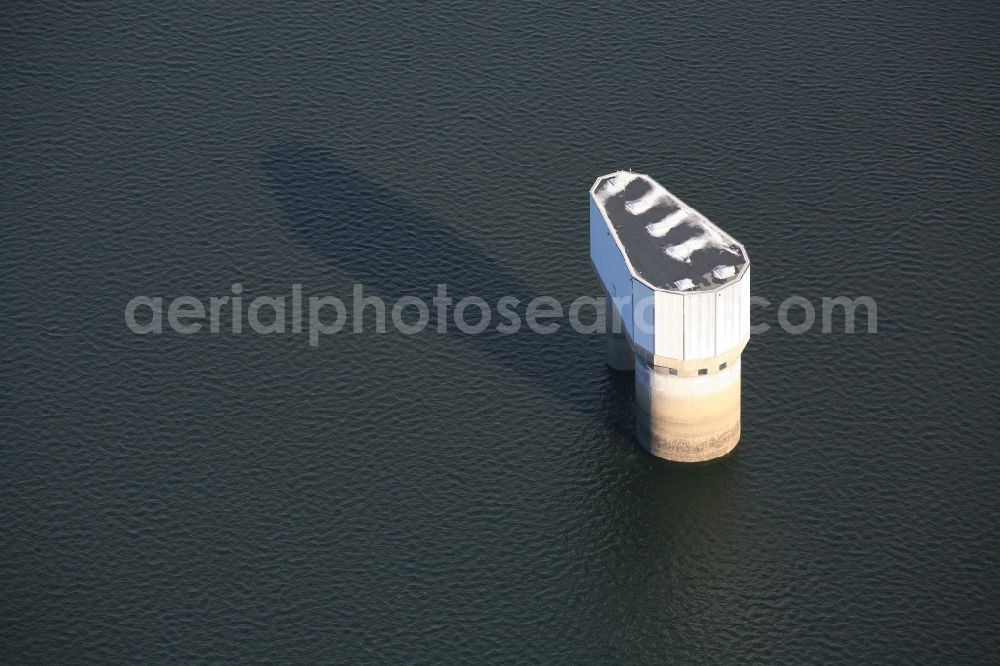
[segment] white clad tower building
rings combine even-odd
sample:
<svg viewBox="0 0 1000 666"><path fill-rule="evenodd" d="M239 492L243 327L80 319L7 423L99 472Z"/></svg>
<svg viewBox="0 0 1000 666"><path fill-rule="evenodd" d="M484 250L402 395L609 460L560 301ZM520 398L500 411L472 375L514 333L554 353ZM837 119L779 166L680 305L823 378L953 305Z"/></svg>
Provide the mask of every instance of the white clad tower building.
<svg viewBox="0 0 1000 666"><path fill-rule="evenodd" d="M709 460L729 453L740 439L741 354L749 339L750 319L749 262L744 246L645 174L621 171L598 178L590 191L590 230L591 260L608 297L609 326L608 333L608 363L618 370L635 369L637 438L642 446L657 456L675 461L692 462Z"/></svg>

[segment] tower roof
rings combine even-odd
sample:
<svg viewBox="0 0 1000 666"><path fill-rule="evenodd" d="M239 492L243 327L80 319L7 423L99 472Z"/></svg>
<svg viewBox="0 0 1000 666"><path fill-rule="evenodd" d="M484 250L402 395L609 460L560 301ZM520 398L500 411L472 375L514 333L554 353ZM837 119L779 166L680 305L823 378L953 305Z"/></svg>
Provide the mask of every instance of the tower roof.
<svg viewBox="0 0 1000 666"><path fill-rule="evenodd" d="M688 206L647 175L625 171L619 171L598 178L591 190L591 196L601 211L609 229L615 236L634 275L657 289L677 291L712 290L737 279L749 261L742 245L694 209Z"/></svg>

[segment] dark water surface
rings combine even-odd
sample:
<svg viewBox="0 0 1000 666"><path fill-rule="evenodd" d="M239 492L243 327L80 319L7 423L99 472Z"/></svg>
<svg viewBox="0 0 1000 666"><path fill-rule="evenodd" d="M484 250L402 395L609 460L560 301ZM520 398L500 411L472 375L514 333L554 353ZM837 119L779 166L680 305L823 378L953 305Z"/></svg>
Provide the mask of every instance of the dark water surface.
<svg viewBox="0 0 1000 666"><path fill-rule="evenodd" d="M760 3L711 0L680 5L423 5L173 4L26 3L7 6L2 24L0 208L3 212L2 515L0 657L8 663L288 662L896 662L989 663L1000 649L1000 548L993 291L1000 174L1000 14L991 3ZM745 243L753 263L753 292L777 303L787 296L872 296L878 303L878 334L755 335L744 355L743 439L733 457L703 466L673 466L642 453L632 439L630 379L605 369L603 339L562 329L553 336L338 334L312 349L304 335L134 335L124 326L124 305L135 295L224 295L238 281L249 296L286 293L297 282L309 293L350 296L352 283L392 299L446 282L455 296L551 295L565 302L600 289L588 263L587 190L596 176L624 166L647 172ZM776 305L754 317L775 325Z"/></svg>

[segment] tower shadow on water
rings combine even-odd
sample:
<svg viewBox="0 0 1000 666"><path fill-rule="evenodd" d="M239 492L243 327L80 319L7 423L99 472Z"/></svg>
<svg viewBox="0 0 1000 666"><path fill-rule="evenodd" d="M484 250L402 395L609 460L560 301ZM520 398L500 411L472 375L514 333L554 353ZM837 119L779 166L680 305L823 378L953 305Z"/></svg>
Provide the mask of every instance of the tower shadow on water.
<svg viewBox="0 0 1000 666"><path fill-rule="evenodd" d="M536 384L579 411L600 420L607 429L632 436L620 415L631 411L629 394L616 390L599 390L586 378L603 379L605 384L622 384L616 373L604 369L604 335L585 336L573 330L564 318L556 332L540 336L523 325L517 334L501 334L497 330L496 301L503 296L513 296L521 301L516 308L523 319L525 305L537 295L479 248L457 235L448 224L412 205L402 197L336 158L326 148L310 145L284 145L269 149L261 159L264 181L284 211L283 221L290 233L352 281L365 285L365 295L376 295L387 301L387 310L398 297L415 294L429 304L438 284L446 284L454 302L467 295L483 297L494 310L494 321L482 334L468 335L450 323L444 337L474 350ZM466 309L468 323L478 322L478 308ZM431 320L425 333L434 335L435 308L431 306ZM602 293L591 284L581 286L581 293ZM581 234L585 233L585 218L581 217Z"/></svg>

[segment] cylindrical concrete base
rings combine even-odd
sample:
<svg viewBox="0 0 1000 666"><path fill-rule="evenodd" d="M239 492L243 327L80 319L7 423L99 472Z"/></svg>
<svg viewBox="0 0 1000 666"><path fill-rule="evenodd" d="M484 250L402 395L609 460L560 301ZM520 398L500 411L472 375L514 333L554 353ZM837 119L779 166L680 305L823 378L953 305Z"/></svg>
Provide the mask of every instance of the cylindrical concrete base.
<svg viewBox="0 0 1000 666"><path fill-rule="evenodd" d="M641 357L635 357L635 415L637 439L642 446L656 456L677 462L699 462L721 457L733 450L739 440L741 431L741 364L738 358L721 371L704 375L686 376L670 375L667 368L651 365Z"/></svg>

